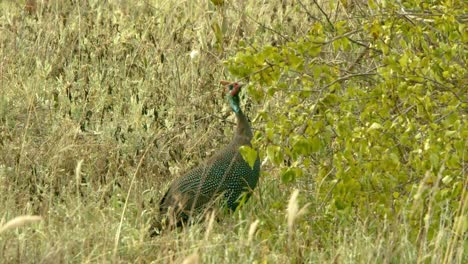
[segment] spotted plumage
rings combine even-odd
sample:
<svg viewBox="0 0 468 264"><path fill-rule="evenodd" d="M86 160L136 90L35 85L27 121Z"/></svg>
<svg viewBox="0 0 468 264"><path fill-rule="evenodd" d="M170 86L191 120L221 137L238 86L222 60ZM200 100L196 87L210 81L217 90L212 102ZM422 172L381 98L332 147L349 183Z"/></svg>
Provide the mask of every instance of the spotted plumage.
<svg viewBox="0 0 468 264"><path fill-rule="evenodd" d="M186 220L195 212L219 198L223 199L229 209L235 210L238 206L243 193L245 193L247 199L257 184L260 172L260 162L258 156L252 169L239 153L239 148L244 145L251 146L252 132L247 119L240 108L239 103L239 93L242 85L237 83L231 83L222 81L222 84L226 85L228 92L227 98L237 118L237 128L231 143L208 160L177 179L172 183L160 203L160 210L161 214L166 214L170 211L177 221L182 221Z"/></svg>

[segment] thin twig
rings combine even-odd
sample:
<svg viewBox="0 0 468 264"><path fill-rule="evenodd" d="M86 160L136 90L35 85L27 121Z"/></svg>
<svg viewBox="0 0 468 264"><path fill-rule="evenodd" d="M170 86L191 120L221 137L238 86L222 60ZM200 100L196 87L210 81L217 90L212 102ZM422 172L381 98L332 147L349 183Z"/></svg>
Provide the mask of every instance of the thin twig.
<svg viewBox="0 0 468 264"><path fill-rule="evenodd" d="M274 64L267 63L269 64L263 68L251 73L250 74L243 77L237 80L239 83L242 80L249 78L251 76L259 73L275 66Z"/></svg>
<svg viewBox="0 0 468 264"><path fill-rule="evenodd" d="M277 31L259 22L253 18L249 15L246 14L247 17L256 23L260 26L276 34L281 37L287 41L290 41L290 39L284 35Z"/></svg>
<svg viewBox="0 0 468 264"><path fill-rule="evenodd" d="M331 43L335 41L343 38L347 38L349 36L362 31L361 29L357 29L357 30L350 31L343 34L335 37L329 40L322 42L312 42L315 44L326 45Z"/></svg>
<svg viewBox="0 0 468 264"><path fill-rule="evenodd" d="M320 11L325 17L327 20L327 21L333 30L334 32L335 30L335 28L333 24L330 20L328 16L317 2L318 1L314 0L314 2Z"/></svg>
<svg viewBox="0 0 468 264"><path fill-rule="evenodd" d="M309 17L316 21L320 21L317 17L313 16L310 12L302 2L303 1L298 0L298 1L301 6L305 11Z"/></svg>
<svg viewBox="0 0 468 264"><path fill-rule="evenodd" d="M326 89L335 84L343 81L348 80L355 77L370 76L378 75L378 73L370 72L366 73L359 73L346 75L337 79L322 87L317 90L321 90ZM311 74L307 73L304 74L308 74L306 75L313 77ZM308 90L303 90L306 91Z"/></svg>

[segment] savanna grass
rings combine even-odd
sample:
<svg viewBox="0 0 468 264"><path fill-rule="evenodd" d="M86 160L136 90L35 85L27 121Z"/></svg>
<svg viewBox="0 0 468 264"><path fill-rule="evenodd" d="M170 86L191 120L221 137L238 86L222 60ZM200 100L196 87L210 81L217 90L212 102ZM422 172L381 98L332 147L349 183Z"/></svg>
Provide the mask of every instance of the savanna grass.
<svg viewBox="0 0 468 264"><path fill-rule="evenodd" d="M232 214L216 211L189 228L174 230L154 239L146 234L151 221L157 214L157 205L168 183L180 173L195 165L229 141L233 132L232 116L217 84L220 79L231 79L222 62L236 52L239 40L258 45L285 41L280 32L289 32L288 38L307 32L310 25L307 12L320 15L313 3L280 1L53 1L0 1L0 79L0 263L149 263L245 263L254 262L281 263L395 263L459 261L466 258L459 240L450 240L451 226L444 221L435 241L419 246L408 236L410 227L405 221L374 223L372 219L351 219L324 211L314 198L315 186L306 182L285 186L279 183L276 169L265 163L259 189L242 209ZM247 111L253 122L254 129L261 129L262 124L255 122L258 105L245 98ZM459 216L466 217L466 207L462 207ZM448 251L455 258L445 260Z"/></svg>

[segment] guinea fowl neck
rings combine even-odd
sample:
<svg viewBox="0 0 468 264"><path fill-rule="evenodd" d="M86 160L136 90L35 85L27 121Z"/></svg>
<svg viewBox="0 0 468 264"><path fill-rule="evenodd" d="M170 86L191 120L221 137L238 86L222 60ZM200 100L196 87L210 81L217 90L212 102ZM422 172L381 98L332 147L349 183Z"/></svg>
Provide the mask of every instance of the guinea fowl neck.
<svg viewBox="0 0 468 264"><path fill-rule="evenodd" d="M247 118L242 111L242 110L238 109L240 110L234 114L236 114L237 124L236 133L235 131L233 142L234 144L243 145L251 145L251 143L250 142L253 136L250 126L249 122L248 122Z"/></svg>

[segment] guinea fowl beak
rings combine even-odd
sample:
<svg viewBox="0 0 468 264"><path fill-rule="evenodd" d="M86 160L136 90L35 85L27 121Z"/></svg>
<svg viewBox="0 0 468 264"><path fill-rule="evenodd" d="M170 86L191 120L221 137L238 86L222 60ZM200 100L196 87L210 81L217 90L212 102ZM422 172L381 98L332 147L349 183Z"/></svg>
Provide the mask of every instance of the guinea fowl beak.
<svg viewBox="0 0 468 264"><path fill-rule="evenodd" d="M225 80L221 80L220 83L221 85L226 86L232 83L230 82Z"/></svg>

